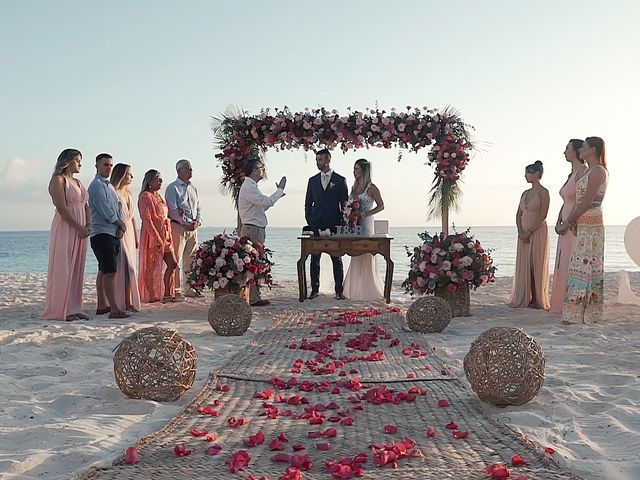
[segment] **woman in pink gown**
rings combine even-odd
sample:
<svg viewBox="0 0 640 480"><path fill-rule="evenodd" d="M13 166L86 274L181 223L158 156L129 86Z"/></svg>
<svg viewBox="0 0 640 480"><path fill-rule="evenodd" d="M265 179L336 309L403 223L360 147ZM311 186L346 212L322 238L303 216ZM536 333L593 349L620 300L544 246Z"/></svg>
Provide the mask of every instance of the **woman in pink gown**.
<svg viewBox="0 0 640 480"><path fill-rule="evenodd" d="M91 229L87 190L83 186L74 176L81 168L82 154L76 149L65 149L59 156L49 186L49 193L56 208L51 226L45 312L40 316L44 320L61 320L70 321L90 318L82 310L82 296L87 245Z"/></svg>
<svg viewBox="0 0 640 480"><path fill-rule="evenodd" d="M161 174L156 170L150 170L145 174L141 192L138 198L138 207L142 223L140 239L138 287L142 302L149 303L160 301L167 302L175 300L173 280L174 276L174 271L177 266L172 246L171 231L168 215L168 208L163 198L158 193L162 184Z"/></svg>
<svg viewBox="0 0 640 480"><path fill-rule="evenodd" d="M140 298L137 281L137 259L138 237L131 194L129 188L133 178L130 165L119 163L112 170L110 181L116 191L120 201L121 218L126 225L126 229L120 241L121 246L114 283L115 295L118 308L122 311L140 311Z"/></svg>
<svg viewBox="0 0 640 480"><path fill-rule="evenodd" d="M583 162L579 157L579 151L583 144L583 141L578 139L571 139L567 145L564 154L566 160L572 164L572 171L569 177L560 190L560 194L563 200L563 205L561 209L556 223L555 230L558 235L555 264L553 274L553 286L552 290L550 312L559 314L562 313L562 308L567 287L568 272L572 249L576 238L574 231L570 229L560 233L559 229L561 222L566 221L576 202L576 180L584 174L586 167Z"/></svg>
<svg viewBox="0 0 640 480"><path fill-rule="evenodd" d="M517 308L536 308L548 310L549 306L548 290L549 286L548 257L548 231L546 221L550 199L548 190L539 183L543 173L543 162L537 161L525 168L525 177L528 183L532 183L532 188L523 192L518 209L516 219L518 235L517 253L512 292L508 301L509 306Z"/></svg>

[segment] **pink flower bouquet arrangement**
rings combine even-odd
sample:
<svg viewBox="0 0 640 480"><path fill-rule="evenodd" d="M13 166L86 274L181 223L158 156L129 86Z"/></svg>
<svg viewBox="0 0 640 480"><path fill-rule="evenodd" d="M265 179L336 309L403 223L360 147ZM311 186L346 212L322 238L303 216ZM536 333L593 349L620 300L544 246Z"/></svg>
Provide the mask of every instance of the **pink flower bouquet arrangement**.
<svg viewBox="0 0 640 480"><path fill-rule="evenodd" d="M273 281L271 270L273 264L270 259L272 252L261 244L257 242L253 242L247 237L241 237L231 234L222 233L217 235L211 240L206 241L201 244L194 254L187 282L190 287L196 291L200 292L207 288L214 290L228 287L232 293L238 293L243 286L257 283L270 286Z"/></svg>
<svg viewBox="0 0 640 480"><path fill-rule="evenodd" d="M422 245L411 249L405 247L410 260L410 268L407 279L403 283L406 292L412 294L434 293L438 289L444 288L453 293L465 285L474 290L485 284L494 282L496 268L490 255L490 251L483 248L479 241L469 234L469 229L467 231L446 236L442 234L431 236L426 232L418 235L423 241Z"/></svg>
<svg viewBox="0 0 640 480"><path fill-rule="evenodd" d="M343 209L343 216L344 224L351 229L355 229L358 224L359 219L360 215L360 201L358 197L350 197L346 203Z"/></svg>

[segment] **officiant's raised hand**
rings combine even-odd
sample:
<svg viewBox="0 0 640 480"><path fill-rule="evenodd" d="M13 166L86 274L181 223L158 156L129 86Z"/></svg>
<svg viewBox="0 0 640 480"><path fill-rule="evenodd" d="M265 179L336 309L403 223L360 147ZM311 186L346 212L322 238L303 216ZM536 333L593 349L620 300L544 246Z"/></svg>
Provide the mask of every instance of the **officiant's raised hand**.
<svg viewBox="0 0 640 480"><path fill-rule="evenodd" d="M280 181L280 182L276 184L276 187L284 190L286 183L286 176L283 176Z"/></svg>

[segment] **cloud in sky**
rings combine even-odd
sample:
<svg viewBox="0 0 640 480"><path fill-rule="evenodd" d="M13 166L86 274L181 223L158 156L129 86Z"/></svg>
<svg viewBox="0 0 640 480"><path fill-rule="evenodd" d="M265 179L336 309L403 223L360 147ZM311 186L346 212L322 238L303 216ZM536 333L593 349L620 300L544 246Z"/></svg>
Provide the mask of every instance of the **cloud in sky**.
<svg viewBox="0 0 640 480"><path fill-rule="evenodd" d="M12 157L0 170L0 187L16 187L23 186L29 182L30 178L29 171L30 169L29 164L25 159L18 157Z"/></svg>

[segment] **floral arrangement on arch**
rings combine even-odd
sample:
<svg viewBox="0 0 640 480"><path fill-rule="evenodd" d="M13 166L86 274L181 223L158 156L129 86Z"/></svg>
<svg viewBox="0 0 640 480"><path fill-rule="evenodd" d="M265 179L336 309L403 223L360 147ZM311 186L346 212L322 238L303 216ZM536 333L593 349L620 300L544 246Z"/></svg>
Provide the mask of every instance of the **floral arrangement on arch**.
<svg viewBox="0 0 640 480"><path fill-rule="evenodd" d="M410 258L410 268L408 276L402 285L407 293L414 294L433 293L438 289L445 288L452 293L465 286L474 290L485 284L494 282L496 269L490 255L490 251L483 248L479 241L473 237L468 228L465 232L448 235L440 234L432 236L425 232L418 235L423 241L423 245L411 249L405 246L407 254Z"/></svg>
<svg viewBox="0 0 640 480"><path fill-rule="evenodd" d="M228 287L232 293L238 293L242 287L255 283L264 284L270 287L273 282L271 271L273 263L270 258L273 253L258 242L252 242L247 236L241 237L232 234L222 233L202 243L194 254L187 281L189 286L196 291L201 292L206 288L213 290Z"/></svg>
<svg viewBox="0 0 640 480"><path fill-rule="evenodd" d="M264 109L256 116L240 109L229 109L223 114L212 119L215 142L220 151L216 156L221 165L223 173L221 184L230 191L235 199L244 178L243 163L247 157L266 152L270 147L278 150L330 148L338 148L345 152L352 149L375 147L389 148L397 147L416 152L425 147L434 145L427 155L427 163L435 168L434 186L440 189L443 182L450 184L456 182L469 161L469 152L472 148L468 125L463 122L457 111L448 107L441 112L426 107L418 108L407 106L405 110L391 110L367 109L363 112L348 109L347 115L340 115L338 111L322 108L293 112L287 106L282 109ZM445 195L444 200L449 201L449 196Z"/></svg>

